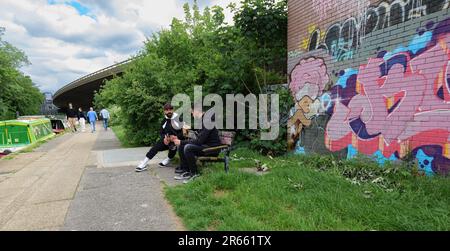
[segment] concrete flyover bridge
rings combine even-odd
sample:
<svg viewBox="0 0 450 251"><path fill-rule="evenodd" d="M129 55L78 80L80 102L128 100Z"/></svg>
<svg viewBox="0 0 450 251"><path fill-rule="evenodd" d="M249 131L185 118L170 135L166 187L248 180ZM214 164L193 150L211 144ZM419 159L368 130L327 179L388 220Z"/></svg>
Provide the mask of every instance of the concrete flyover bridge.
<svg viewBox="0 0 450 251"><path fill-rule="evenodd" d="M110 80L117 76L122 75L127 65L136 58L131 58L124 61L110 66L87 75L76 80L63 87L56 92L54 96L54 104L59 107L61 111L65 111L68 107L68 103L72 103L74 108L82 107L85 112L93 105L94 96L95 92L100 90L101 86L105 83L106 80Z"/></svg>

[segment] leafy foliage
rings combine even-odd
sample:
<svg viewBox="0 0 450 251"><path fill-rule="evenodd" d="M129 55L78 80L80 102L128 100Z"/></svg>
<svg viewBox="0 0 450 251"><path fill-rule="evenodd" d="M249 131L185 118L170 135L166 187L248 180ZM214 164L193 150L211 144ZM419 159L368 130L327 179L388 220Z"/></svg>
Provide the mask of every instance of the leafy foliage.
<svg viewBox="0 0 450 251"><path fill-rule="evenodd" d="M4 33L4 28L0 28L0 120L11 119L16 117L16 112L18 112L22 115L30 115L37 114L44 98L37 87L35 87L30 78L19 71L19 67L30 64L25 54L7 42L2 40L2 36Z"/></svg>
<svg viewBox="0 0 450 251"><path fill-rule="evenodd" d="M284 67L286 63L286 38L287 18L286 1L260 0L244 0L241 8L231 7L235 17L235 25L225 24L223 9L217 6L200 11L195 1L192 8L186 3L184 7L185 13L185 20L173 19L170 28L154 34L146 41L145 46L123 75L107 82L95 98L95 104L102 107L115 105L120 108L121 126L128 132L131 142L139 144L151 144L158 136L158 128L161 117L163 104L171 100L175 94L184 93L192 97L194 85L202 85L204 95L211 93L220 94L223 98L226 94L239 93L246 94L250 93L259 94L269 85L284 84L287 78ZM255 20L261 25L272 27L263 31L249 30ZM244 140L252 141L253 137L248 137ZM252 134L255 138L258 134Z"/></svg>
<svg viewBox="0 0 450 251"><path fill-rule="evenodd" d="M288 90L284 87L280 87L274 92L279 95L280 111L280 120L279 135L277 140L271 141L265 141L261 140L261 132L269 130L245 130L241 131L237 137L238 146L243 147L247 147L253 150L257 151L261 154L265 155L274 156L284 155L287 151L287 145L286 141L287 137L287 123L289 108L294 104Z"/></svg>

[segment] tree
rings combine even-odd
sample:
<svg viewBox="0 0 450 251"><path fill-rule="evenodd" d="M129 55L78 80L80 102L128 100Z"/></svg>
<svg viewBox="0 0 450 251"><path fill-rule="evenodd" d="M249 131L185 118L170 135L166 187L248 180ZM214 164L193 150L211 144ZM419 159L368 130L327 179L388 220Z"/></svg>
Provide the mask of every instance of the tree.
<svg viewBox="0 0 450 251"><path fill-rule="evenodd" d="M272 82L266 78L273 78L282 77L284 82L286 78L287 56L287 0L275 1L277 0L242 0L240 9L234 9L234 16L235 26L240 30L241 34L254 43L256 47L253 52L256 60L255 65L255 70L260 77L262 77L264 83Z"/></svg>
<svg viewBox="0 0 450 251"><path fill-rule="evenodd" d="M149 38L141 52L122 76L107 82L95 98L96 105L109 106L115 105L120 107L122 123L134 144L150 144L158 137L158 128L162 112L161 106L178 93L193 94L193 86L202 85L204 95L211 93L222 95L237 93L247 94L251 93L258 94L264 91L264 85L284 84L287 78L285 67L287 57L286 48L287 18L286 1L275 3L270 0L245 0L241 9L233 9L235 16L235 25L229 25L224 22L223 8L216 6L200 11L195 0L191 9L188 4L184 4L185 20L173 19L170 28L160 31ZM271 28L261 32L255 28L271 26ZM276 67L280 61L284 67Z"/></svg>
<svg viewBox="0 0 450 251"><path fill-rule="evenodd" d="M37 87L34 85L29 77L24 75L19 69L22 66L30 64L25 54L7 42L2 40L5 29L0 27L0 120L11 119L15 118L17 112L22 115L30 115L37 114L43 101L44 97Z"/></svg>

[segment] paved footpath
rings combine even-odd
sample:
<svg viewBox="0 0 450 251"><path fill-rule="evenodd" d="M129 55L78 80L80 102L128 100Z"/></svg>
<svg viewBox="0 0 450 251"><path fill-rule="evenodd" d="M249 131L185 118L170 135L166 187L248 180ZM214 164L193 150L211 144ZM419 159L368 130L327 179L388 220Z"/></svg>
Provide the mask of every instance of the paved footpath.
<svg viewBox="0 0 450 251"><path fill-rule="evenodd" d="M148 149L121 149L120 144L112 131L101 130L93 134L87 133L65 134L43 145L32 152L21 154L10 160L0 159L0 230L153 230L185 230L164 197L163 190L164 185L176 185L171 179L173 175L173 168L159 168L154 165L167 153L161 153L152 163L151 171L143 173L134 173L134 166Z"/></svg>

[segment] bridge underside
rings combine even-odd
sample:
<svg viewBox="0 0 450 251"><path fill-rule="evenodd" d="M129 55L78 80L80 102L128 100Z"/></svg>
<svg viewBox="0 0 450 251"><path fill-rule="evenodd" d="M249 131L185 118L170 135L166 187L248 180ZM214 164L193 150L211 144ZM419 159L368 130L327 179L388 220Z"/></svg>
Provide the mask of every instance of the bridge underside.
<svg viewBox="0 0 450 251"><path fill-rule="evenodd" d="M69 103L72 103L74 108L77 109L80 107L85 111L88 111L90 107L93 107L94 96L96 91L98 92L105 82L105 81L113 78L113 75L105 78L99 79L75 88L63 93L54 99L54 104L59 107L61 113L67 110Z"/></svg>
<svg viewBox="0 0 450 251"><path fill-rule="evenodd" d="M58 107L60 112L66 112L69 103L72 103L75 109L81 108L86 111L91 107L93 107L93 104L95 92L98 92L103 85L104 85L105 81L113 79L114 77L123 75L125 69L135 58L131 58L124 61L105 68L85 76L65 86L59 90L55 93L53 103Z"/></svg>

